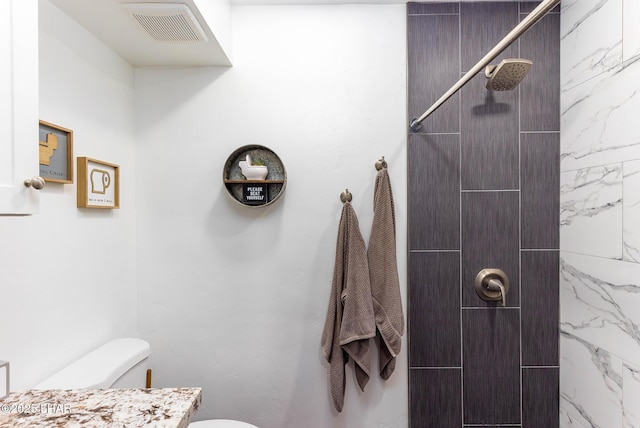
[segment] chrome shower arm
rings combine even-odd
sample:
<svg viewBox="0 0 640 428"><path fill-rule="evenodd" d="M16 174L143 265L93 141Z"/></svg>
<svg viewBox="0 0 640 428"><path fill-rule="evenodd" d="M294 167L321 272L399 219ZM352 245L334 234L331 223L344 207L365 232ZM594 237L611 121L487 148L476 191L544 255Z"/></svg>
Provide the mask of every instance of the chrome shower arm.
<svg viewBox="0 0 640 428"><path fill-rule="evenodd" d="M512 43L547 14L561 2L561 0L544 0L528 15L474 66L461 78L424 113L420 117L412 119L410 123L410 128L412 132L416 132L420 130L422 121L432 113L453 95L472 78L508 47Z"/></svg>

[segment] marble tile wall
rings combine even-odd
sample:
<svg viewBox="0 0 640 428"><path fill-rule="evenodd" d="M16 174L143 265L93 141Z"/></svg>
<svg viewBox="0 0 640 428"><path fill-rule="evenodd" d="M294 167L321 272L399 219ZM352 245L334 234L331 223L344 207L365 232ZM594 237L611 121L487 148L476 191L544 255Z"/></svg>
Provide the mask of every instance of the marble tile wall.
<svg viewBox="0 0 640 428"><path fill-rule="evenodd" d="M601 73L620 63L622 59L622 28L621 23L623 0L563 0L561 4L562 10L562 29L561 42L562 46L561 85L563 89L569 88L577 85L584 81ZM620 24L605 28L601 27L602 21Z"/></svg>
<svg viewBox="0 0 640 428"><path fill-rule="evenodd" d="M563 0L561 12L561 123L560 262L561 350L560 373L560 418L562 427L631 427L640 426L640 270L640 119L640 84L637 77L640 72L640 2L633 0L609 0L591 1Z"/></svg>
<svg viewBox="0 0 640 428"><path fill-rule="evenodd" d="M560 73L560 9L556 9L509 47L495 61L519 56L533 60L534 67L515 91L487 92L485 75L479 74L423 122L423 129L408 136L408 336L410 425L414 428L513 427L557 428L559 419L559 297ZM408 117L418 117L536 6L537 2L458 2L454 3L408 3ZM505 306L479 299L474 288L475 276L483 268L501 268L511 279Z"/></svg>
<svg viewBox="0 0 640 428"><path fill-rule="evenodd" d="M636 0L623 0L623 60L628 60L640 54L640 28L637 24L637 17L640 16L640 3Z"/></svg>

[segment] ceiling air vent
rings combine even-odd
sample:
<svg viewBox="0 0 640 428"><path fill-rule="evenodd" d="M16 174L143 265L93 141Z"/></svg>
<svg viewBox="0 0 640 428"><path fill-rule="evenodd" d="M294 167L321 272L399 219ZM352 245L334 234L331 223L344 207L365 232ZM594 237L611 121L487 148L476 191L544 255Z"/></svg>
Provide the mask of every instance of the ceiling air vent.
<svg viewBox="0 0 640 428"><path fill-rule="evenodd" d="M170 3L126 3L122 4L141 26L154 40L162 42L207 42L208 38L202 27L190 9L188 5L184 4Z"/></svg>

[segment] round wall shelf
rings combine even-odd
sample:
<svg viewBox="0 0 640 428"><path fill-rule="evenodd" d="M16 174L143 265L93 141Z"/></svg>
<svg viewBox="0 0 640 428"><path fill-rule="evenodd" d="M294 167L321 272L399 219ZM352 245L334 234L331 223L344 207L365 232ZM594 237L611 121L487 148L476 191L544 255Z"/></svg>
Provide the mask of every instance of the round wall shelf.
<svg viewBox="0 0 640 428"><path fill-rule="evenodd" d="M242 205L252 207L262 207L272 204L282 195L286 186L286 171L280 158L269 148L259 145L246 145L237 149L228 157L223 170L223 181L228 194L236 202ZM264 165L268 171L265 179L247 179L243 173L240 162L244 160L243 167L250 169L243 171L249 174ZM251 160L252 165L246 165L247 155Z"/></svg>

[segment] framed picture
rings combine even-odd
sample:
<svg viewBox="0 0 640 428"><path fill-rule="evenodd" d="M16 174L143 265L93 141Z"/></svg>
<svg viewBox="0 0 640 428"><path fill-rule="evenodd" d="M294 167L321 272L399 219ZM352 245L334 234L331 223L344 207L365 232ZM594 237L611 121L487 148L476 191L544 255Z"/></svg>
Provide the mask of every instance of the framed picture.
<svg viewBox="0 0 640 428"><path fill-rule="evenodd" d="M73 183L73 131L41 120L39 122L39 174L45 181L59 183L68 184Z"/></svg>
<svg viewBox="0 0 640 428"><path fill-rule="evenodd" d="M114 164L101 161L86 157L77 157L77 173L78 177L77 190L77 207L84 208L103 208L110 209L119 208L119 166Z"/></svg>

